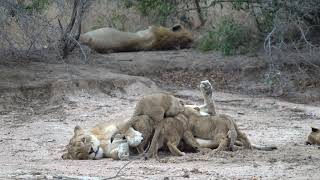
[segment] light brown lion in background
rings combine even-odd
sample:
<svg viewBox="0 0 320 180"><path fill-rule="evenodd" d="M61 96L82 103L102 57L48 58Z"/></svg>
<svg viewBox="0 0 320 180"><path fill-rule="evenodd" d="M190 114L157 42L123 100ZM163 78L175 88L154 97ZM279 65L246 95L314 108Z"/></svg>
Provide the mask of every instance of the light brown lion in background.
<svg viewBox="0 0 320 180"><path fill-rule="evenodd" d="M176 25L170 28L154 26L149 26L149 29L139 31L134 33L132 32L128 32L120 31L116 29L107 27L98 29L85 33L80 36L80 42L87 45L93 49L100 53L123 52L137 51L160 50L166 50L177 49L190 48L193 41L192 33L180 25Z"/></svg>

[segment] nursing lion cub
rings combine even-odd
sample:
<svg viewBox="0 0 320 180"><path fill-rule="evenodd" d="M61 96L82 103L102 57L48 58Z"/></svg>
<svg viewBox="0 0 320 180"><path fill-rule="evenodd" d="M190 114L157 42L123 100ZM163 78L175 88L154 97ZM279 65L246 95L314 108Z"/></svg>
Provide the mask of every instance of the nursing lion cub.
<svg viewBox="0 0 320 180"><path fill-rule="evenodd" d="M129 128L124 135L125 139L122 138L118 133L121 129L128 126L126 122L108 122L99 124L94 127L89 131L84 130L79 126L74 127L74 135L70 140L67 146L67 152L61 156L63 159L84 160L91 159L95 160L96 159L106 158L119 159L127 159L129 156L129 146L134 147L138 146L141 142L143 138L140 132L136 131L132 128Z"/></svg>
<svg viewBox="0 0 320 180"><path fill-rule="evenodd" d="M319 145L320 147L320 130L318 128L312 127L311 129L311 133L309 134L308 139L306 142L307 145Z"/></svg>
<svg viewBox="0 0 320 180"><path fill-rule="evenodd" d="M146 155L146 159L150 157L154 154L160 136L160 132L164 124L162 122L165 117L173 117L184 111L184 102L180 99L173 96L167 93L160 93L144 96L137 104L131 120L130 121L130 125L134 125L135 123L139 122L139 118L141 115L145 115L149 117L149 122L147 129L154 131L154 133L151 142L150 147Z"/></svg>
<svg viewBox="0 0 320 180"><path fill-rule="evenodd" d="M92 31L85 33L80 36L80 42L87 45L93 49L100 53L121 52L137 51L156 50L165 50L176 49L189 48L193 42L193 38L191 33L185 29L180 25L176 25L171 28L159 27L150 25L148 29L136 32L137 33L119 31L113 28L103 28Z"/></svg>
<svg viewBox="0 0 320 180"><path fill-rule="evenodd" d="M161 121L162 125L160 129L159 139L156 143L155 149L151 152L153 157L157 158L157 153L160 148L164 147L168 148L172 155L181 156L185 155L185 153L180 151L177 147L182 139L185 143L185 144L192 148L193 150L198 151L200 147L190 130L189 124L189 120L182 114L184 113L180 113L174 117L168 117ZM133 125L135 129L143 134L143 140L141 144L137 148L138 152L141 153L143 152L151 138L154 131L152 127L153 122L150 118L142 117L142 115L139 121Z"/></svg>
<svg viewBox="0 0 320 180"><path fill-rule="evenodd" d="M193 135L202 148L208 148L215 149L216 152L229 149L232 150L234 149L234 145L236 142L236 140L240 141L245 148L251 148L251 145L247 137L244 133L240 132L236 124L232 118L226 115L204 116L200 115L199 111L189 107L190 108L186 107L185 111L183 113L189 120L189 124L191 131ZM233 134L232 136L229 134Z"/></svg>

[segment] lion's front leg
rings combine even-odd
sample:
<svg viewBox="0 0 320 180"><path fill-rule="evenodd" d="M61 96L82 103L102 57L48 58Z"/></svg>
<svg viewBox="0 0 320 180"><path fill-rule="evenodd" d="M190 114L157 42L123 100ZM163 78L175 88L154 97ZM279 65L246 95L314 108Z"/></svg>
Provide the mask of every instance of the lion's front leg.
<svg viewBox="0 0 320 180"><path fill-rule="evenodd" d="M157 150L158 146L158 142L160 138L161 132L161 131L163 128L163 123L158 123L158 125L156 125L155 131L153 136L151 142L149 149L145 155L145 159L148 159L156 154L154 153L157 153L158 149Z"/></svg>

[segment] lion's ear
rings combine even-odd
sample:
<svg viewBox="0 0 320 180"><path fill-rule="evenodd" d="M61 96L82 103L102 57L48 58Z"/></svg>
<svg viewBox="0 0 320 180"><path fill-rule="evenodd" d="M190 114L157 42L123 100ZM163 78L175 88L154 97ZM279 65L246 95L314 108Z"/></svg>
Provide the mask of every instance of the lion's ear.
<svg viewBox="0 0 320 180"><path fill-rule="evenodd" d="M318 132L320 130L318 128L312 127L311 128L312 132Z"/></svg>
<svg viewBox="0 0 320 180"><path fill-rule="evenodd" d="M74 129L74 134L76 134L81 131L82 131L82 128L78 125L76 125Z"/></svg>

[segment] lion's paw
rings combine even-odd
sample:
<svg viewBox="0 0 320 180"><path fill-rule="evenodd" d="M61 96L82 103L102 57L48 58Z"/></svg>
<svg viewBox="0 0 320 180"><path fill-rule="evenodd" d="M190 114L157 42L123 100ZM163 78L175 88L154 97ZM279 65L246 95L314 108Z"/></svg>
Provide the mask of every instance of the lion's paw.
<svg viewBox="0 0 320 180"><path fill-rule="evenodd" d="M129 158L129 154L130 156L129 151L129 147L128 143L121 143L120 145L119 143L118 150L118 156L120 160L128 160Z"/></svg>
<svg viewBox="0 0 320 180"><path fill-rule="evenodd" d="M221 150L213 149L215 150L212 150L209 154L213 156L218 154L221 153Z"/></svg>
<svg viewBox="0 0 320 180"><path fill-rule="evenodd" d="M126 138L130 147L136 147L142 142L143 138L142 133L141 133L138 131L134 131L134 135L132 136L127 136Z"/></svg>

